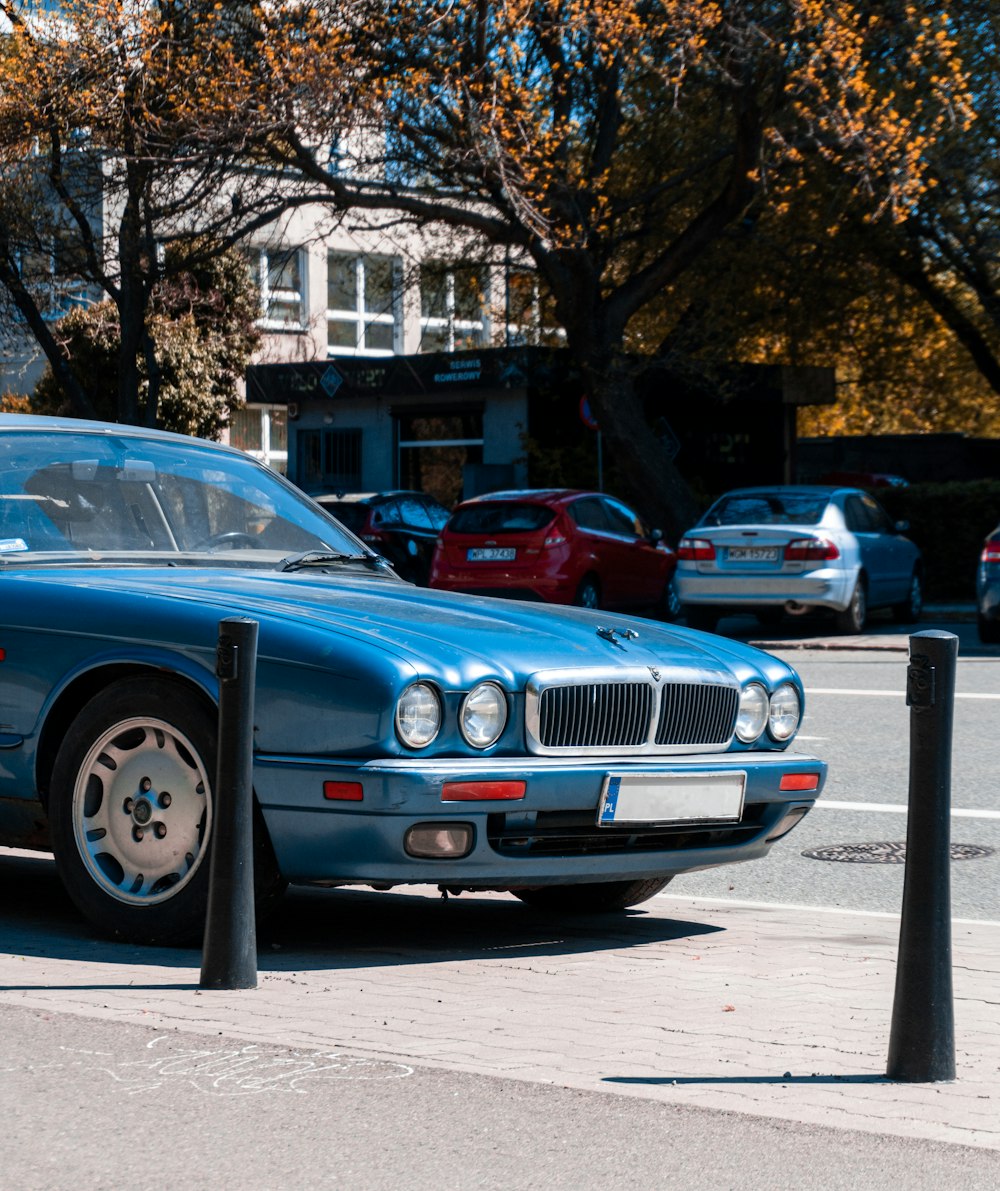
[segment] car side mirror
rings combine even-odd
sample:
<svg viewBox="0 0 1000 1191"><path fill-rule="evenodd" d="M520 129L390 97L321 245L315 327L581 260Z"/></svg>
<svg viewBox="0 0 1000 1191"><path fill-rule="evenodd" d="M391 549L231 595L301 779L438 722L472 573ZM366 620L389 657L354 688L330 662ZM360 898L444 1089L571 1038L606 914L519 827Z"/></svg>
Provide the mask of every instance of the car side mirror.
<svg viewBox="0 0 1000 1191"><path fill-rule="evenodd" d="M648 540L654 545L655 545L662 541L664 536L663 531L659 528L654 528L649 531Z"/></svg>
<svg viewBox="0 0 1000 1191"><path fill-rule="evenodd" d="M898 534L904 534L910 531L910 524L908 520L897 520L894 525L894 532Z"/></svg>

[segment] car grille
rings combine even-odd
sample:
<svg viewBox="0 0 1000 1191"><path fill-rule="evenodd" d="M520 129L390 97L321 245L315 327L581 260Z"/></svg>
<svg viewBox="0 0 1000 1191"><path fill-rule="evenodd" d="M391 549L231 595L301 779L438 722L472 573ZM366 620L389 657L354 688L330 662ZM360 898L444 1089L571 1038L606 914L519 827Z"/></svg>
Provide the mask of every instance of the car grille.
<svg viewBox="0 0 1000 1191"><path fill-rule="evenodd" d="M722 751L732 739L740 695L732 679L713 674L702 681L657 681L649 676L632 681L561 682L538 676L528 687L526 727L530 749L540 753L572 751L619 752L623 754L690 750Z"/></svg>

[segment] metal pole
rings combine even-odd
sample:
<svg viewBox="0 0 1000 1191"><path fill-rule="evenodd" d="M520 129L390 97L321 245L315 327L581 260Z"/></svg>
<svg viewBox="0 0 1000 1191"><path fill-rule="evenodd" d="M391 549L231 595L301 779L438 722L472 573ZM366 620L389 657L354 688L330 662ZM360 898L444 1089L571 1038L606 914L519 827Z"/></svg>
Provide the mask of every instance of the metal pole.
<svg viewBox="0 0 1000 1191"><path fill-rule="evenodd" d="M256 988L257 968L253 867L253 819L252 786L254 695L258 623L248 618L234 617L219 621L216 673L219 679L218 761L213 806L208 905L203 950L200 987L218 989Z"/></svg>
<svg viewBox="0 0 1000 1191"><path fill-rule="evenodd" d="M952 982L950 881L950 809L951 753L958 637L945 631L929 630L910 636L910 660L907 676L907 702L910 707L910 772L906 858L899 949L887 1069L888 1079L912 1082L946 1081L955 1078L954 1012Z"/></svg>

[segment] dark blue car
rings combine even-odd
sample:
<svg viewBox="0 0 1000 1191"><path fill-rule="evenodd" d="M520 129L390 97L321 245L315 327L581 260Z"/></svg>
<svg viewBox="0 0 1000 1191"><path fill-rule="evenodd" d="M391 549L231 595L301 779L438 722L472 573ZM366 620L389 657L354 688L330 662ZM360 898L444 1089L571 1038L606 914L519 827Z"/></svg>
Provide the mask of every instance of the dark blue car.
<svg viewBox="0 0 1000 1191"><path fill-rule="evenodd" d="M739 643L634 617L429 591L402 581L380 557L276 474L233 448L121 426L0 414L0 844L52 850L66 888L83 913L104 933L140 941L173 942L197 936L205 914L217 724L216 646L220 619L241 614L259 621L253 775L258 897L264 903L286 884L434 884L450 890L504 890L539 908L618 910L654 895L677 873L762 856L804 816L821 790L826 766L789 749L802 717L800 679L783 661Z"/></svg>

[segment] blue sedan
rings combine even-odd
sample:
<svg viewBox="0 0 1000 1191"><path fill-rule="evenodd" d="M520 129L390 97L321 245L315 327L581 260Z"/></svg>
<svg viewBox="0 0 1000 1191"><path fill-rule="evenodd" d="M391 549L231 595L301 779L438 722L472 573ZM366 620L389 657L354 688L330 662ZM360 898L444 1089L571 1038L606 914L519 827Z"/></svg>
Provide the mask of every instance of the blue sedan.
<svg viewBox="0 0 1000 1191"><path fill-rule="evenodd" d="M96 928L117 938L168 943L196 938L205 916L217 740L216 650L220 620L238 614L259 622L253 766L256 888L263 907L289 882L325 886L431 883L449 891L505 890L535 908L616 911L650 898L678 873L762 856L808 812L824 784L825 764L790 749L804 711L801 680L783 661L745 645L632 617L431 591L400 580L384 560L275 473L233 448L125 426L0 414L0 844L51 850L70 896Z"/></svg>

